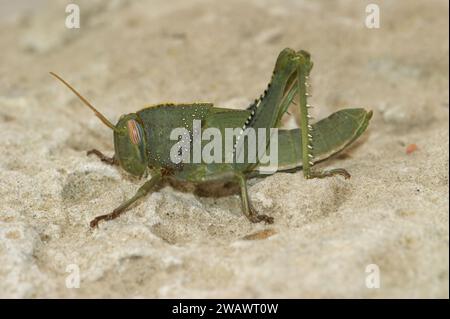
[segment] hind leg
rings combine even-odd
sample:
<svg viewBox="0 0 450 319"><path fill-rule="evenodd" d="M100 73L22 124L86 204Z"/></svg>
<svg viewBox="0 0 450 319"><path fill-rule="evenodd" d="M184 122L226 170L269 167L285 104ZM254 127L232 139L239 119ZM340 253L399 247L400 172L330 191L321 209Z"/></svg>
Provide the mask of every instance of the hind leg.
<svg viewBox="0 0 450 319"><path fill-rule="evenodd" d="M323 178L336 175L340 175L347 179L351 176L346 170L341 168L324 171L314 170L312 169L314 157L312 142L314 138L314 132L312 126L309 122L311 118L308 112L309 105L307 101L309 95L308 91L309 83L308 85L309 74L312 68L313 64L310 59L310 55L305 51L299 51L295 58L297 62L297 79L296 83L298 102L300 110L300 117L302 144L302 157L303 171L305 178L309 179L314 178Z"/></svg>

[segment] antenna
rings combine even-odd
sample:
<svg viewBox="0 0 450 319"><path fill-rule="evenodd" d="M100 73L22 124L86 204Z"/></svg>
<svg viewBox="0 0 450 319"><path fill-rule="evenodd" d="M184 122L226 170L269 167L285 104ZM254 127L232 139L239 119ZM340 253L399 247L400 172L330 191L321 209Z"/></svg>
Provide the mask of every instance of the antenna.
<svg viewBox="0 0 450 319"><path fill-rule="evenodd" d="M69 88L84 104L92 110L95 114L104 124L110 128L115 131L117 131L117 128L102 114L88 101L67 82L58 75L53 72L49 73L56 78Z"/></svg>

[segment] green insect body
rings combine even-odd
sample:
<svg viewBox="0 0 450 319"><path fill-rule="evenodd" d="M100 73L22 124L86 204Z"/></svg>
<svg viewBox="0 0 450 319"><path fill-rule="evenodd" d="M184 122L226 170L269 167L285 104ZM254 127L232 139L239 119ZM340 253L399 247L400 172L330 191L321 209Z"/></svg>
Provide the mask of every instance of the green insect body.
<svg viewBox="0 0 450 319"><path fill-rule="evenodd" d="M308 78L313 65L308 52L284 49L279 55L268 87L260 97L245 110L239 110L215 107L210 103L176 104L165 104L150 106L133 113L122 116L116 125L112 124L83 97L58 75L51 73L73 91L88 107L92 109L102 122L114 131L115 155L110 159L97 150L90 150L88 154L94 153L107 163L121 166L126 172L139 177L146 177L150 172L151 178L143 184L132 198L126 201L109 214L99 216L90 222L91 227L96 227L101 220L110 220L116 218L133 203L147 194L164 179L169 178L199 184L213 182L233 182L239 184L243 212L250 221L272 223L274 218L266 215L258 214L251 204L247 190L247 179L258 176L268 176L261 173L261 161L250 161L245 156L243 162L235 161L240 151L248 151L249 145L248 138L241 134L249 128L262 130L267 137L271 135L270 129L279 127L282 116L291 104L298 104L300 116L300 129L278 129L278 146L277 171L294 171L302 168L305 178L320 178L339 174L349 179L350 175L345 169L336 169L321 171L313 169L313 165L343 150L359 137L367 127L373 112L358 108L340 110L314 124L310 123L308 96ZM174 129L183 128L191 141L193 135L198 134L194 125L194 120L201 122L200 133L206 132L207 128L215 128L223 138L229 128L239 128L232 149L222 143L221 154L222 160L217 162L191 161L175 163L170 155L175 142L170 135ZM258 146L268 153L270 146L270 141L265 140ZM196 149L192 142L187 148L188 153ZM207 141L201 140L200 148L206 147ZM225 158L233 158L227 162ZM241 149L236 145L243 145Z"/></svg>

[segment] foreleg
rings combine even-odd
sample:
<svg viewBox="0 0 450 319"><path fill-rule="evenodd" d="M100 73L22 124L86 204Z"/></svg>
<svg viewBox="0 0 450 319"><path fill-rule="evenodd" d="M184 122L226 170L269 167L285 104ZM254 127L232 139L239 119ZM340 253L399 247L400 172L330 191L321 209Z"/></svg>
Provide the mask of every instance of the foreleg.
<svg viewBox="0 0 450 319"><path fill-rule="evenodd" d="M121 214L126 211L127 208L132 204L149 193L157 184L161 181L162 177L161 173L157 172L159 173L153 175L151 179L147 181L144 185L140 187L134 196L128 200L124 201L118 208L114 209L112 213L98 216L93 219L90 223L90 226L93 228L97 227L99 222L102 220L108 221L117 218Z"/></svg>
<svg viewBox="0 0 450 319"><path fill-rule="evenodd" d="M118 165L118 162L114 154L113 157L109 157L103 154L103 153L96 149L91 149L93 150L89 150L87 153L88 156L92 154L93 154L100 158L101 161L107 164L112 165Z"/></svg>

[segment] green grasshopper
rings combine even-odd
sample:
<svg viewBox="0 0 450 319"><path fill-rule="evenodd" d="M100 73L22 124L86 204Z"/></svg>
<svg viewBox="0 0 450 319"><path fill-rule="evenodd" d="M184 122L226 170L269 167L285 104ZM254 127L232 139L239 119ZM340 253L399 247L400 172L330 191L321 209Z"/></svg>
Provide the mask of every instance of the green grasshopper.
<svg viewBox="0 0 450 319"><path fill-rule="evenodd" d="M227 128L250 128L268 130L279 126L281 118L291 104L299 105L300 129L278 129L278 166L276 171L292 172L302 168L305 179L341 175L347 179L351 176L345 169L317 170L312 166L345 149L365 131L373 112L358 108L340 110L314 124L310 123L308 81L313 64L309 53L303 50L297 51L287 48L280 52L269 85L262 95L246 109L240 110L214 107L212 103L172 104L160 104L144 108L134 113L122 115L115 126L107 119L70 85L55 73L50 73L62 82L89 107L104 124L113 130L115 154L111 158L94 149L87 153L97 155L102 161L112 165L118 165L132 176L145 177L150 173L151 178L142 185L133 197L125 201L109 214L98 216L90 222L90 227L97 227L100 220L111 220L116 218L135 202L147 194L164 180L170 179L199 185L212 182L231 182L239 186L243 213L252 222L274 223L272 217L258 213L251 204L247 188L247 180L261 175L259 162L235 162L237 147L223 150L222 159L230 155L234 160L230 162L194 163L187 162L175 163L170 155L174 142L169 136L174 129L182 127L192 136L194 132L193 120L201 121L201 131L214 127L224 134ZM269 148L271 141L262 144L266 152ZM248 140L243 146L249 147Z"/></svg>

